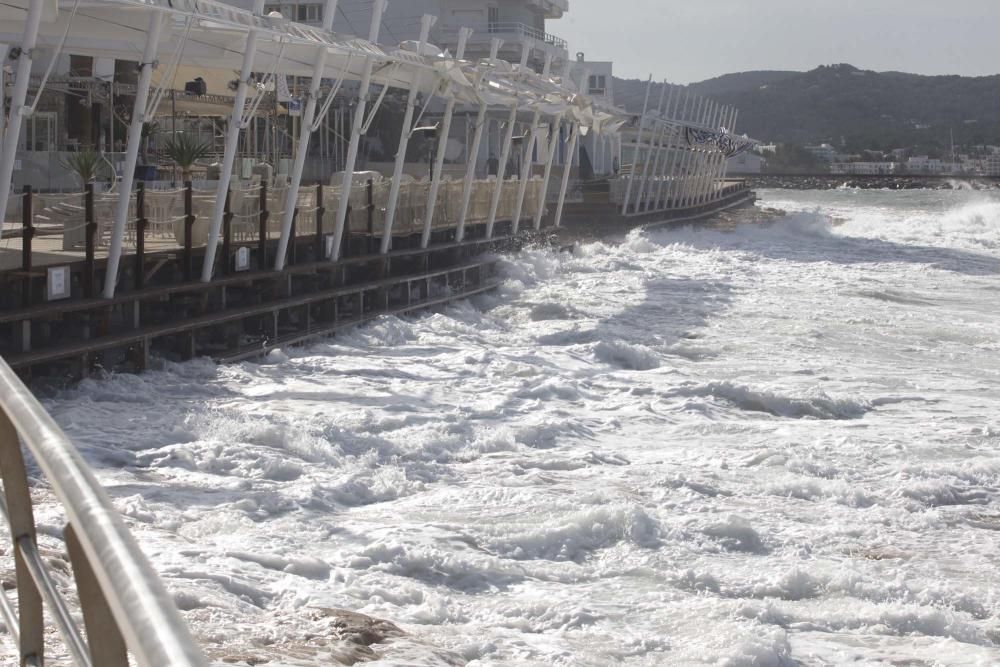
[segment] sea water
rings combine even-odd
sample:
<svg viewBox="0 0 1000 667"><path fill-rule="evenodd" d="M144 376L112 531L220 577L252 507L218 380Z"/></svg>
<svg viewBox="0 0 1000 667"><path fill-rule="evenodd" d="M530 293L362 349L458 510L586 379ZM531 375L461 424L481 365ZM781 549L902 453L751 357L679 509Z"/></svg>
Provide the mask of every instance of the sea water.
<svg viewBox="0 0 1000 667"><path fill-rule="evenodd" d="M324 609L349 609L394 622L406 633L365 652L378 665L1000 665L1000 457L1000 195L976 192L836 192L763 191L761 204L788 212L774 221L722 230L702 226L631 234L624 239L581 245L570 254L531 248L503 259L504 284L498 292L433 314L384 319L336 338L229 367L196 360L144 374L88 380L45 403L91 463L213 660L318 667L356 658ZM57 522L42 502L41 521Z"/></svg>

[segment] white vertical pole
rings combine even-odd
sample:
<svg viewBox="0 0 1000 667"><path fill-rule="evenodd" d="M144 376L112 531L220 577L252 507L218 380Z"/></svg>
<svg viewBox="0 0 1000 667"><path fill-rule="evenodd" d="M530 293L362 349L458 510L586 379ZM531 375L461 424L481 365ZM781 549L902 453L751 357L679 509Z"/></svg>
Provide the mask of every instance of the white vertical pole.
<svg viewBox="0 0 1000 667"><path fill-rule="evenodd" d="M563 118L565 114L561 113L556 115L550 123L549 130L549 139L548 150L539 200L534 217L534 228L536 232L541 228L541 224L546 208L546 202L554 159L560 142L560 132Z"/></svg>
<svg viewBox="0 0 1000 667"><path fill-rule="evenodd" d="M162 27L167 15L154 11L151 16L137 86L131 121L129 126L124 169L121 178L119 195L116 207L110 247L107 262L103 296L108 299L114 298L129 206L137 161L153 69Z"/></svg>
<svg viewBox="0 0 1000 667"><path fill-rule="evenodd" d="M696 148L689 145L682 159L681 174L681 179L679 185L679 193L678 197L681 209L686 207L691 177L690 173L696 154ZM704 106L704 98L697 98L694 105L694 112L689 122L695 125L699 124Z"/></svg>
<svg viewBox="0 0 1000 667"><path fill-rule="evenodd" d="M714 200L719 169L726 158L721 148L717 146L717 150L713 153L710 165L710 170L707 176L708 181L703 198L706 203ZM729 107L724 105L720 105L716 126L720 130L728 126L729 116Z"/></svg>
<svg viewBox="0 0 1000 667"><path fill-rule="evenodd" d="M251 29L247 35L241 72L227 133L222 164L208 236L202 270L201 281L208 282L212 280L217 246L225 208L226 197L230 183L236 154L246 100L249 88L248 81L252 73L252 68L256 52L258 35L257 31ZM264 8L264 0L256 0L252 11L256 15L261 15Z"/></svg>
<svg viewBox="0 0 1000 667"><path fill-rule="evenodd" d="M670 176L671 164L676 154L676 149L678 138L676 134L676 119L682 96L682 89L673 85L671 95L673 102L667 113L668 133L659 181L657 185L657 190L654 200L660 206L659 211L667 208L663 195Z"/></svg>
<svg viewBox="0 0 1000 667"><path fill-rule="evenodd" d="M491 203L491 208L486 227L486 238L491 239L492 237L507 170L507 163L509 159L518 109L518 98L514 98L507 123L507 129L501 154L496 183ZM521 67L526 67L530 46L525 42L522 46ZM475 160L477 156L470 156L470 160Z"/></svg>
<svg viewBox="0 0 1000 667"><path fill-rule="evenodd" d="M438 144L426 207L425 222L420 246L425 249L429 244L441 181L443 176L443 169L456 101L453 95L447 100L445 110L441 125L438 130ZM464 27L460 29L455 59L461 61L464 57L467 43L473 31ZM458 236L456 230L456 240L461 240Z"/></svg>
<svg viewBox="0 0 1000 667"><path fill-rule="evenodd" d="M631 197L635 175L636 164L639 158L639 151L645 124L645 117L648 107L652 81L652 74L650 74L646 91L644 104L636 139L631 169L623 201L622 214L627 216Z"/></svg>
<svg viewBox="0 0 1000 667"><path fill-rule="evenodd" d="M286 191L281 223L281 230L274 265L274 271L282 271L285 265L287 252L303 172L313 128L317 103L328 54L326 46L319 48L314 65L307 101L300 120L300 129L290 181ZM323 18L322 29L326 32L331 32L336 12L337 0L326 0Z"/></svg>
<svg viewBox="0 0 1000 667"><path fill-rule="evenodd" d="M695 188L692 195L692 205L700 205L705 188L705 182L710 172L710 163L714 155L709 146L706 145L702 152L699 163L696 184ZM718 112L718 105L714 102L708 101L708 119L706 123L710 129L716 128L716 119Z"/></svg>
<svg viewBox="0 0 1000 667"><path fill-rule="evenodd" d="M479 106L474 133L463 186L462 206L456 232L456 240L460 242L464 240L466 223L473 189L475 185L475 173L476 163L486 122L487 104L483 102ZM491 43L491 51L490 62L495 65L499 49L504 44L502 40L494 38ZM498 165L498 179L500 171L505 166L505 162Z"/></svg>
<svg viewBox="0 0 1000 667"><path fill-rule="evenodd" d="M665 109L665 99L668 86L665 80L662 85L660 98L657 109L658 115L657 125L651 133L648 157L644 162L643 174L636 200L635 212L645 211L650 207L646 200L649 177L655 178L660 159L660 149L662 145L662 140L667 127L664 119ZM652 159L652 165L649 164Z"/></svg>
<svg viewBox="0 0 1000 667"><path fill-rule="evenodd" d="M402 178L408 144L413 132L413 118L415 111L416 101L423 78L423 71L418 71L411 83L395 158L394 167L386 213L382 233L380 251L383 255L389 251L391 244L391 232L397 211ZM427 42L431 28L438 18L426 14L422 16L418 53L422 53L424 46Z"/></svg>
<svg viewBox="0 0 1000 667"><path fill-rule="evenodd" d="M518 232L524 200L531 177L532 167L532 157L537 139L541 114L540 109L536 109L533 114L532 120L522 154L523 155L519 185L512 223L514 235ZM547 77L550 72L553 56L550 51L545 57L542 75Z"/></svg>
<svg viewBox="0 0 1000 667"><path fill-rule="evenodd" d="M559 197L556 212L554 217L553 226L557 228L561 226L561 222L568 186L572 164L572 159L569 159L564 166ZM569 143L567 155L571 157L575 154L580 133L580 124L577 123L572 126L572 136Z"/></svg>
<svg viewBox="0 0 1000 667"><path fill-rule="evenodd" d="M359 88L359 97L351 129L351 137L345 162L345 169L342 181L334 234L333 252L330 259L334 261L340 258L341 246L353 182L353 173L357 160L366 112L368 91L370 87L375 58L368 56L365 62ZM369 42L378 42L378 36L387 0L374 0L372 18L369 36Z"/></svg>
<svg viewBox="0 0 1000 667"><path fill-rule="evenodd" d="M553 222L553 227L560 228L570 175L574 160L581 128L580 123L574 123L572 126L572 136L570 140L563 166L563 171L557 207ZM581 78L580 89L581 94L585 91L589 80L590 71L585 69Z"/></svg>
<svg viewBox="0 0 1000 667"><path fill-rule="evenodd" d="M17 72L12 93L10 112L4 136L2 152L0 156L0 237L2 237L2 223L5 215L11 189L16 153L22 126L22 119L30 78L32 63L32 57L35 47L44 3L38 0L28 3L26 22L22 40ZM4 97L0 90L0 101Z"/></svg>
<svg viewBox="0 0 1000 667"><path fill-rule="evenodd" d="M651 176L654 181L650 184L645 210L659 210L659 186L662 182L662 174L666 161L666 147L668 139L672 137L672 126L669 121L669 110L672 104L675 92L675 88L671 87L667 103L662 113L661 121L663 126ZM665 80L664 86L668 85Z"/></svg>
<svg viewBox="0 0 1000 667"><path fill-rule="evenodd" d="M670 180L667 186L666 200L670 203L670 208L676 208L679 183L679 176L686 154L686 149L684 145L686 141L685 130L685 121L688 115L692 100L690 89L685 87L684 91L685 101L677 117L678 136L675 145L675 150L671 159L670 172Z"/></svg>
<svg viewBox="0 0 1000 667"><path fill-rule="evenodd" d="M688 200L689 207L697 204L697 195L701 185L704 166L704 162L706 158L707 148L700 148L695 155L695 162L693 166L693 176L689 185ZM708 126L711 115L712 102L706 98L700 122L701 126Z"/></svg>
<svg viewBox="0 0 1000 667"><path fill-rule="evenodd" d="M688 161L682 199L682 206L689 207L691 198L692 188L697 162L699 158L700 150L696 147L691 147L691 151L688 157ZM706 98L699 98L699 102L697 107L697 111L692 121L694 125L701 125L704 117L707 100Z"/></svg>

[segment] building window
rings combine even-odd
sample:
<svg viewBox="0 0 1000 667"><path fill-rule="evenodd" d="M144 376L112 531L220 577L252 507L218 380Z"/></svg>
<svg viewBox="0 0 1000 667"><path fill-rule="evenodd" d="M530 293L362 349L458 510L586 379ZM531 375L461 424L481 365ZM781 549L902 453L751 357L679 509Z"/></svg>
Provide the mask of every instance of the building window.
<svg viewBox="0 0 1000 667"><path fill-rule="evenodd" d="M498 32L500 27L500 14L499 7L493 6L488 6L488 32L493 33Z"/></svg>
<svg viewBox="0 0 1000 667"><path fill-rule="evenodd" d="M304 23L319 23L322 18L322 6L318 4L301 4L297 6L297 21Z"/></svg>
<svg viewBox="0 0 1000 667"><path fill-rule="evenodd" d="M25 119L22 134L22 150L34 152L52 151L56 149L56 112L36 112L31 116Z"/></svg>
<svg viewBox="0 0 1000 667"><path fill-rule="evenodd" d="M606 75L591 75L589 78L589 95L606 95L607 90L606 85Z"/></svg>

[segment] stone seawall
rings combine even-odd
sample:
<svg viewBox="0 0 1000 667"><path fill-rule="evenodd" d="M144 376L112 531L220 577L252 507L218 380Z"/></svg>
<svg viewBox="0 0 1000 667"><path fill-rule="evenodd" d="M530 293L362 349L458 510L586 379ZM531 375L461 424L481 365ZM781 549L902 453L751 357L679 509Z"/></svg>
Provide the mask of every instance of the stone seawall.
<svg viewBox="0 0 1000 667"><path fill-rule="evenodd" d="M967 189L982 190L991 190L1000 189L1000 183L992 179L972 177L968 178L960 177L949 178L910 176L861 177L845 175L806 175L802 176L761 174L744 177L753 189L789 189L806 190L848 188L884 190L928 189L945 190Z"/></svg>

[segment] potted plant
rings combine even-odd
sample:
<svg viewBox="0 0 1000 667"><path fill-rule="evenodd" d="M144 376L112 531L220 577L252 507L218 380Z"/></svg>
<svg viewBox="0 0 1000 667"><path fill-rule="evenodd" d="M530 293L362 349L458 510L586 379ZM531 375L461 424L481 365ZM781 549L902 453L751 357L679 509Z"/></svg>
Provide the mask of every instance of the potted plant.
<svg viewBox="0 0 1000 667"><path fill-rule="evenodd" d="M167 141L165 148L165 154L170 159L181 169L183 182L188 182L192 180L192 169L197 161L208 156L211 150L210 144L198 142L195 138L183 133L175 135Z"/></svg>
<svg viewBox="0 0 1000 667"><path fill-rule="evenodd" d="M85 146L79 151L71 154L61 162L63 167L73 172L80 179L82 187L97 180L101 163L103 159L99 153L94 150L92 146Z"/></svg>

